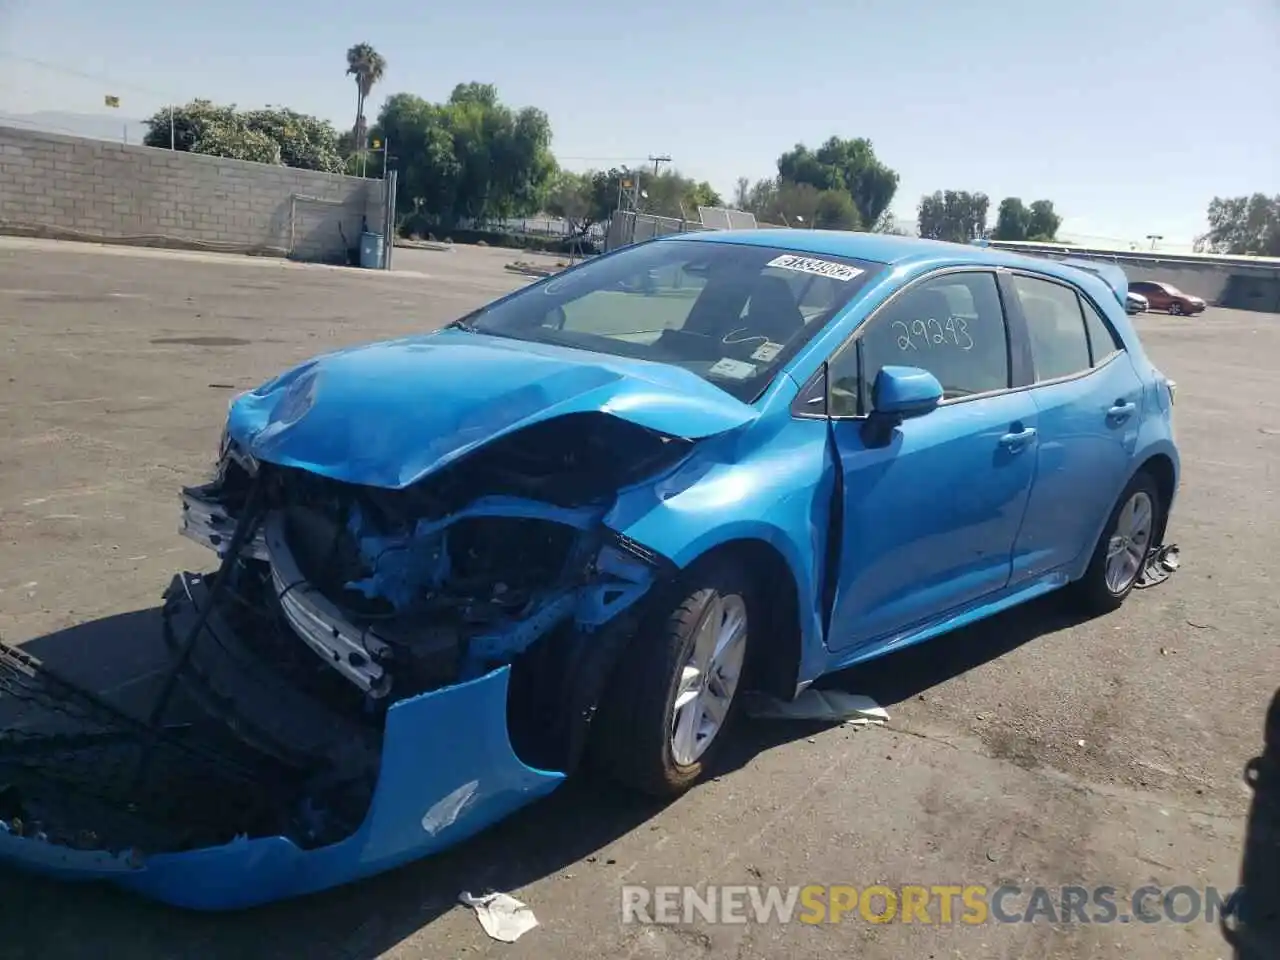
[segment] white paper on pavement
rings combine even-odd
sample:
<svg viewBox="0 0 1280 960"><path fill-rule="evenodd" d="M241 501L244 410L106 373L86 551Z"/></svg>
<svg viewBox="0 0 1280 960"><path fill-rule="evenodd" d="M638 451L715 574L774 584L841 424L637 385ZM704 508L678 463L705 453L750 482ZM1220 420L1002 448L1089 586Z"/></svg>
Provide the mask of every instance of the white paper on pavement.
<svg viewBox="0 0 1280 960"><path fill-rule="evenodd" d="M505 893L491 893L475 898L466 890L459 895L460 902L474 910L485 932L495 940L512 943L525 933L537 926L538 922L532 910L527 905Z"/></svg>

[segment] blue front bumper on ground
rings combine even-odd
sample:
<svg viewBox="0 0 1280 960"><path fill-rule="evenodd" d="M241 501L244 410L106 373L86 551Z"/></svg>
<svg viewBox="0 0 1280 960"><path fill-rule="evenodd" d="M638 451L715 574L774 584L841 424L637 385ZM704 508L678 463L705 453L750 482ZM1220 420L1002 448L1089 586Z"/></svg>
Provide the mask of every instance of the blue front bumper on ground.
<svg viewBox="0 0 1280 960"><path fill-rule="evenodd" d="M503 667L477 679L401 701L388 709L379 780L369 809L359 830L341 842L306 851L284 837L241 838L222 846L142 857L135 854L75 850L0 830L0 862L67 880L109 881L155 900L186 908L210 911L240 909L314 892L367 877L456 844L558 787L565 774L530 768L514 754L507 731L507 694L511 668Z"/></svg>

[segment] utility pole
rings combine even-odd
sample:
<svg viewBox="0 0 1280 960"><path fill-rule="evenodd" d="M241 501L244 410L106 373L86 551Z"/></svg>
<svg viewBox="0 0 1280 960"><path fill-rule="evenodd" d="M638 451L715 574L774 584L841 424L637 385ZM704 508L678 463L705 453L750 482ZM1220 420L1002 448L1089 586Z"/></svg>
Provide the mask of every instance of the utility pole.
<svg viewBox="0 0 1280 960"><path fill-rule="evenodd" d="M661 163L671 163L671 157L667 155L649 155L648 160L653 163L653 176L655 181L657 180ZM637 177L636 209L638 213L639 207L638 203L639 197L639 177Z"/></svg>
<svg viewBox="0 0 1280 960"><path fill-rule="evenodd" d="M1145 238L1152 242L1150 249L1154 251L1156 244L1156 242L1163 239L1163 235L1148 234Z"/></svg>

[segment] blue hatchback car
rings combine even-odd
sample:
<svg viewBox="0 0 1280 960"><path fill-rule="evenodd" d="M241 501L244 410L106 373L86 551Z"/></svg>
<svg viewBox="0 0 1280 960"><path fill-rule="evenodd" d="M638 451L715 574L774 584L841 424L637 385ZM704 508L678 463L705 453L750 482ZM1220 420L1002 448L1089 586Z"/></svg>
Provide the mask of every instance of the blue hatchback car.
<svg viewBox="0 0 1280 960"><path fill-rule="evenodd" d="M1175 387L1149 361L1125 312L1126 282L1119 270L1020 257L1003 251L870 234L767 230L678 235L621 249L524 288L430 334L339 351L304 363L232 403L213 481L183 491L183 531L222 558L217 574L177 576L164 601L174 672L205 719L176 733L158 702L127 787L97 793L102 808L64 805L31 775L27 795L43 797L41 840L0 820L0 858L72 879L104 878L169 902L207 910L239 907L346 883L451 845L555 788L584 756L638 790L671 797L691 787L710 762L747 687L789 699L822 675L922 641L1063 587L1083 611L1107 611L1123 602L1162 543L1180 472L1171 421Z"/></svg>

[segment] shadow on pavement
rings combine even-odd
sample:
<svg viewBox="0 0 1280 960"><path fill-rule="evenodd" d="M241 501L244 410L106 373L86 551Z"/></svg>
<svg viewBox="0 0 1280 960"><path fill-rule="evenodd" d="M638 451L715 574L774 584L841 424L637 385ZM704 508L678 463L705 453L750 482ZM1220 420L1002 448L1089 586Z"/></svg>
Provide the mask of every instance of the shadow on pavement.
<svg viewBox="0 0 1280 960"><path fill-rule="evenodd" d="M647 823L664 805L629 792L587 771L571 778L560 790L453 850L351 886L242 913L205 915L176 911L109 888L67 885L25 876L0 866L0 899L5 915L23 917L22 932L5 929L0 956L100 957L105 944L112 956L250 957L377 958L454 907L460 891L516 890L572 866L587 884L596 865L609 863L599 852L634 829L660 829ZM1049 597L948 636L944 643L926 644L823 680L823 684L870 695L890 706L1041 636L1080 622L1061 613L1061 605ZM127 648L130 660L144 660L159 618L158 611L138 611L31 640L22 648L67 676L103 676L103 668L91 671L87 660L112 660ZM744 766L761 753L811 735L826 724L745 721L722 752L712 775L723 775ZM129 698L113 698L132 713L144 712L155 689L140 684Z"/></svg>
<svg viewBox="0 0 1280 960"><path fill-rule="evenodd" d="M69 682L116 700L145 691L146 681L155 675L166 662L159 606L81 623L26 642L22 648ZM5 721L0 712L0 723Z"/></svg>
<svg viewBox="0 0 1280 960"><path fill-rule="evenodd" d="M1254 790L1247 824L1241 874L1241 886L1232 905L1232 914L1223 921L1223 934L1234 950L1236 960L1272 960L1280 956L1280 688L1270 703L1265 723L1263 752L1245 766L1245 781Z"/></svg>
<svg viewBox="0 0 1280 960"><path fill-rule="evenodd" d="M884 706L904 702L931 688L1005 654L1032 640L1080 624L1083 617L1069 610L1061 594L1049 594L985 621L865 664L823 678L815 685L868 695Z"/></svg>

